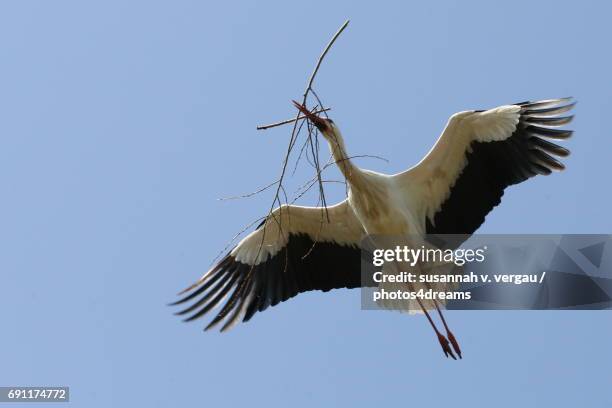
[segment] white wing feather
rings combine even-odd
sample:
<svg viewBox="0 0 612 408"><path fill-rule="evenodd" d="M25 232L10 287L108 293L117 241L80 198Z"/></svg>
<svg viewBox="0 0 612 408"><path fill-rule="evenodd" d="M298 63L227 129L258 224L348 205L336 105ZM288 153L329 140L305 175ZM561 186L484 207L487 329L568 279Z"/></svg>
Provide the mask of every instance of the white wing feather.
<svg viewBox="0 0 612 408"><path fill-rule="evenodd" d="M467 163L466 153L469 152L470 144L475 141L482 142L503 140L511 136L516 129L520 116L520 106L512 105L506 105L484 111L466 111L452 115L437 142L420 163L408 170L397 175L400 184L410 189L411 198L419 201L425 210L428 217L432 220L435 213L450 194L451 189Z"/></svg>
<svg viewBox="0 0 612 408"><path fill-rule="evenodd" d="M276 254L286 245L290 235L306 234L315 242L332 242L343 245L352 246L358 246L364 234L363 228L355 216L347 200L345 200L335 205L327 207L327 211L322 207L310 207L290 205L284 205L275 209L267 219L264 225L244 238L231 252L236 261L246 264L255 265L265 261Z"/></svg>

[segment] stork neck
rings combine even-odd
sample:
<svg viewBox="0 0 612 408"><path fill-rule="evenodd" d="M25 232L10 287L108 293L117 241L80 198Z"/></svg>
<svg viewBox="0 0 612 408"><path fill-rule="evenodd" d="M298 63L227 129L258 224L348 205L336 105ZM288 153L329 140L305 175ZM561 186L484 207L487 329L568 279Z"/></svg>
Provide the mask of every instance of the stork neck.
<svg viewBox="0 0 612 408"><path fill-rule="evenodd" d="M329 144L331 152L338 167L351 187L358 187L362 184L363 176L362 171L352 163L347 153L343 139L338 131L325 136Z"/></svg>

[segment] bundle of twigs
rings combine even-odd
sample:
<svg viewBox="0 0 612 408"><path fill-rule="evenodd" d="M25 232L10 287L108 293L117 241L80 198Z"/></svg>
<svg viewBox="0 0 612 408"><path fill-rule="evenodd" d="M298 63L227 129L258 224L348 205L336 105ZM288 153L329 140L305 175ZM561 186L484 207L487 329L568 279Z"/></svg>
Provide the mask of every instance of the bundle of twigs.
<svg viewBox="0 0 612 408"><path fill-rule="evenodd" d="M275 209L284 203L293 204L317 184L319 195L317 205L326 209L324 213L327 217L327 202L325 195L324 183L331 182L339 182L344 183L343 181L327 180L322 179L322 172L333 164L331 157L325 164L321 165L318 131L299 111L295 118L264 125L257 126L257 130L265 130L288 124L293 124L286 153L283 159L279 177L271 183L255 191L243 195L223 198L225 200L251 197L274 187L276 188L270 208L266 216L261 217L251 223L238 233L221 252L225 252L236 239L255 224L269 217ZM287 175L290 162L298 141L305 129L305 137L298 154L293 170L294 174L300 161L304 156L316 172L314 177L298 188L293 198L289 200L284 184ZM304 92L302 96L302 105L306 107L312 97L314 100L314 107L311 111L318 115L326 115L331 108L324 107L323 102L314 89L314 81L325 57L337 39L349 24L349 20L346 20L333 36L324 49L318 59L314 69L309 78Z"/></svg>

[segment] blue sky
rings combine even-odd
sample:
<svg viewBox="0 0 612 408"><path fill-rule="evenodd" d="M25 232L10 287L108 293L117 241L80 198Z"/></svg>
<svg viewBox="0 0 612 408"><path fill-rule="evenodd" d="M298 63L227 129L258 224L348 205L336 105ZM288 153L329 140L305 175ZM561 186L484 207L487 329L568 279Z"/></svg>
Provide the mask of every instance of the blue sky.
<svg viewBox="0 0 612 408"><path fill-rule="evenodd" d="M573 152L565 173L535 179L509 190L480 231L488 233L611 233L609 161L612 145L608 125L611 109L610 5L605 2L362 2L124 2L12 1L0 5L0 187L0 258L3 280L0 290L2 333L0 385L69 385L74 407L167 406L394 406L569 406L610 407L612 317L609 312L456 312L447 314L464 349L464 361L445 360L424 318L360 310L359 291L305 294L257 316L228 334L201 333L204 321L183 325L166 305L175 293L200 275L233 235L269 208L271 192L247 200L221 201L217 198L249 192L277 177L288 138L288 127L259 133L254 126L294 115L290 100L299 98L319 52L346 17L352 22L324 62L315 87L334 112L330 115L343 130L350 154L383 155L390 163L363 158L358 165L391 173L413 165L426 153L452 113L532 99L572 95L577 98L575 137L566 144ZM312 171L303 167L289 183L296 188ZM327 198L333 202L342 198L342 190L331 185ZM307 195L301 203L315 204L315 195Z"/></svg>

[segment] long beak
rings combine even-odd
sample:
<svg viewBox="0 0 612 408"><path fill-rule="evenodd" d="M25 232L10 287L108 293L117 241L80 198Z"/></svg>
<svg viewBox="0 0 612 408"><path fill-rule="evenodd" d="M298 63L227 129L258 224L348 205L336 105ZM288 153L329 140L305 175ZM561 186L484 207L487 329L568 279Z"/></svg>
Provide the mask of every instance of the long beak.
<svg viewBox="0 0 612 408"><path fill-rule="evenodd" d="M328 129L328 125L325 120L317 116L311 112L304 106L300 104L294 100L292 101L296 108L322 132Z"/></svg>

